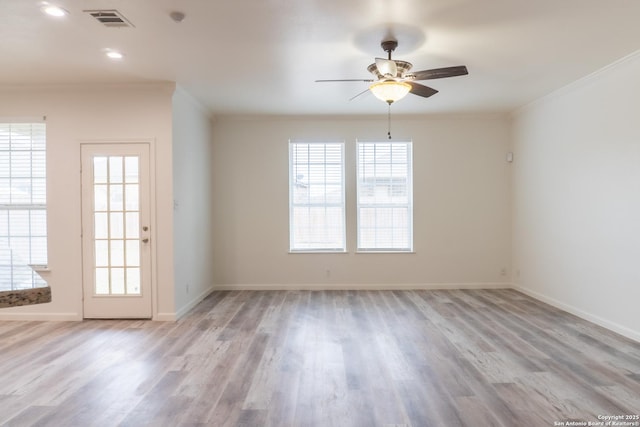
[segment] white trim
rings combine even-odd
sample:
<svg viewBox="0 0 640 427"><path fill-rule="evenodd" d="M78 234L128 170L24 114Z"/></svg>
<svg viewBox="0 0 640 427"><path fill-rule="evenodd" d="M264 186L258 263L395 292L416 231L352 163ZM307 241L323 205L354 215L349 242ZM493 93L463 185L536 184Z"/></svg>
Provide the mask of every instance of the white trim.
<svg viewBox="0 0 640 427"><path fill-rule="evenodd" d="M153 315L152 321L165 321L170 322L175 321L179 318L175 312L170 312L168 313L158 313Z"/></svg>
<svg viewBox="0 0 640 427"><path fill-rule="evenodd" d="M508 289L512 288L512 284L507 282L469 282L467 283L433 283L411 284L373 284L369 283L355 284L333 284L329 283L307 284L223 284L214 286L216 291L231 290L425 290L448 289L452 290L459 289Z"/></svg>
<svg viewBox="0 0 640 427"><path fill-rule="evenodd" d="M10 118L0 121L0 125L3 129L3 134L0 138L8 145L0 151L12 159L15 152L30 156L31 164L26 168L29 174L25 175L19 172L21 159L15 164L10 160L6 165L5 175L9 184L7 196L10 200L6 203L0 203L0 213L9 215L7 218L11 218L10 212L19 213L21 218L15 218L19 224L25 218L26 235L22 236L28 241L28 246L18 250L11 241L17 237L12 229L10 219L8 228L0 229L0 234L8 243L8 267L11 272L11 289L17 290L13 282L15 270L27 266L36 265L32 270L38 272L38 266L47 268L49 243L48 228L47 191L49 178L47 170L48 157L47 126L44 115L39 118L34 117ZM15 188L12 188L11 182L26 179L32 187L28 194L30 201L16 202L12 201ZM37 233L31 221L33 214L44 218L45 229L44 233ZM26 130L23 141L29 141L29 148L14 146L13 139L15 132L21 133ZM40 277L32 274L30 281L33 288L42 286ZM44 247L33 243L44 238ZM36 154L43 157L37 162L33 162ZM44 184L44 187L38 188L37 183Z"/></svg>
<svg viewBox="0 0 640 427"><path fill-rule="evenodd" d="M94 92L101 91L111 91L117 88L126 89L131 91L138 89L162 90L172 94L175 90L176 82L135 82L87 83L83 82L81 83L62 83L40 84L0 84L0 92L20 92L43 93L57 91L81 90L84 92L90 91Z"/></svg>
<svg viewBox="0 0 640 427"><path fill-rule="evenodd" d="M346 252L347 248L347 241L346 230L347 226L346 213L346 181L345 166L346 152L345 148L346 144L344 140L338 141L307 141L291 138L288 143L288 158L289 218L289 252ZM311 202L310 196L308 202L296 202L294 196L297 183L297 176L294 177L294 169L299 165L305 165L310 168L313 163L310 154L307 154L307 163L294 163L294 156L297 159L298 150L293 149L299 145L308 147L312 145L322 146L324 155L323 163L315 163L324 167L325 177L324 183L326 186L326 173L328 164L336 164L332 162L327 163L327 146L339 145L340 151L340 180L341 198L339 203L327 201L325 186L325 200L321 203ZM301 247L296 247L295 235L296 224L294 212L297 208L338 208L342 210L342 231L342 242L331 242L332 244L342 243L342 247L302 247L308 245L308 242L296 242ZM311 176L311 171L306 174Z"/></svg>
<svg viewBox="0 0 640 427"><path fill-rule="evenodd" d="M8 117L0 116L0 123L18 124L39 123L46 123L46 116L19 117Z"/></svg>
<svg viewBox="0 0 640 427"><path fill-rule="evenodd" d="M347 254L350 252L346 250L334 250L330 249L324 250L316 249L318 250L304 250L300 249L302 250L291 250L286 253L289 254Z"/></svg>
<svg viewBox="0 0 640 427"><path fill-rule="evenodd" d="M211 286L182 307L179 309L175 315L177 319L181 318L185 315L196 306L213 292L217 290L215 286L211 285Z"/></svg>
<svg viewBox="0 0 640 427"><path fill-rule="evenodd" d="M549 93L528 103L513 109L510 114L511 118L516 118L525 113L532 108L544 102L555 99L580 88L605 75L611 70L615 69L627 63L640 58L640 50L636 51L617 60L595 71Z"/></svg>
<svg viewBox="0 0 640 427"><path fill-rule="evenodd" d="M414 252L414 230L413 175L413 139L407 139L388 141L357 139L356 144L356 253L374 252L387 253L393 253L397 252L408 253ZM377 146L385 146L388 145L405 146L406 156L406 187L407 199L406 203L395 202L391 200L384 203L375 201L371 202L362 202L361 195L367 178L374 178L373 185L375 193L378 183L378 178L382 179L381 183L385 184L385 175L378 175L377 169L378 165L389 165L391 170L388 178L391 182L391 188L393 188L393 149L389 149L389 157L388 161L379 160ZM382 227L376 222L372 229L375 236L373 246L364 246L362 239L361 213L363 209L373 209L377 215L378 209L406 209L407 215L407 227L408 239L406 247L378 247L378 232ZM364 146L373 146L373 151L367 150L370 156L373 152L373 160L368 162L363 159ZM365 165L373 166L373 176L369 172L365 178ZM392 233L401 227L391 226ZM389 246L393 246L394 242L389 240Z"/></svg>
<svg viewBox="0 0 640 427"><path fill-rule="evenodd" d="M371 120L378 121L382 118L387 119L387 112L386 108L384 113L359 114L347 115L325 114L321 113L315 114L301 114L297 115L287 114L251 114L215 112L212 116L212 120L214 123L221 120L230 121L265 121L274 122L285 121L302 122L310 120L324 121L333 123L356 120ZM394 120L398 120L404 122L416 122L423 123L425 118L432 119L458 120L481 119L503 119L509 117L509 111L502 109L497 109L490 111L467 112L461 113L442 112L424 113L415 113L399 114L395 116Z"/></svg>
<svg viewBox="0 0 640 427"><path fill-rule="evenodd" d="M157 142L156 138L148 138L149 150L149 202L150 238L153 239L150 246L151 254L151 263L149 270L151 283L152 301L152 319L159 317L160 296L158 280L160 276L158 271L157 252L158 251L156 242L158 241L157 224L157 214L158 210L157 201L157 172L156 168L157 162L157 154L156 150ZM175 292L175 283L172 283L171 291Z"/></svg>
<svg viewBox="0 0 640 427"><path fill-rule="evenodd" d="M398 250L382 249L378 250L374 249L360 249L356 251L355 250L355 254L415 254L418 253L414 250Z"/></svg>
<svg viewBox="0 0 640 427"><path fill-rule="evenodd" d="M636 342L640 342L640 331L636 331L580 309L574 306L562 302L555 299L523 287L514 284L512 288L535 299L567 312L595 324L617 333Z"/></svg>
<svg viewBox="0 0 640 427"><path fill-rule="evenodd" d="M0 321L83 321L81 313L46 313L24 312L17 312L13 313L5 311L12 308L3 308L0 314Z"/></svg>
<svg viewBox="0 0 640 427"><path fill-rule="evenodd" d="M100 146L101 144L110 145L119 145L126 146L130 144L139 144L146 145L148 149L149 175L149 205L148 207L149 211L150 230L149 239L154 243L150 245L150 262L149 271L151 286L151 317L155 320L157 316L159 294L157 280L158 275L157 270L157 249L156 216L157 211L156 198L156 137L150 137L146 138L85 139L78 139L81 170L80 176L81 206L80 216L83 220L82 205L83 190L82 187L82 152L83 146L90 145ZM83 235L84 231L84 226L81 219L80 224L80 236L81 244L84 245ZM81 255L82 269L82 274L84 278L85 258L85 254L83 250ZM82 282L81 285L81 295L84 296L84 290ZM84 301L83 308L82 318L84 318Z"/></svg>

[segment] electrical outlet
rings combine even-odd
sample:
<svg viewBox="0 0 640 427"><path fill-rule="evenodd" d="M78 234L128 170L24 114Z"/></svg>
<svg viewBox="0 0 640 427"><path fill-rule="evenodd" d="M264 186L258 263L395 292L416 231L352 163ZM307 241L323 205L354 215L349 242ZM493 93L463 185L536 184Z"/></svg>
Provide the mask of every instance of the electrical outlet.
<svg viewBox="0 0 640 427"><path fill-rule="evenodd" d="M185 287L187 295L188 294L189 294L190 289L190 285L188 282Z"/></svg>
<svg viewBox="0 0 640 427"><path fill-rule="evenodd" d="M505 276L507 275L507 270L506 268L502 268L500 272L500 275L504 277Z"/></svg>

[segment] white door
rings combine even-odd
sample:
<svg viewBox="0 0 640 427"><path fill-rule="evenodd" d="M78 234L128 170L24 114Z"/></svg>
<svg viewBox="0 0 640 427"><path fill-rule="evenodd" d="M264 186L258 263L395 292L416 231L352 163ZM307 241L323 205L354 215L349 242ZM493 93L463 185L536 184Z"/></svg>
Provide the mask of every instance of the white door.
<svg viewBox="0 0 640 427"><path fill-rule="evenodd" d="M150 201L149 145L144 143L100 144L81 144L82 175L83 267L83 306L85 318L150 318L152 314L151 278Z"/></svg>

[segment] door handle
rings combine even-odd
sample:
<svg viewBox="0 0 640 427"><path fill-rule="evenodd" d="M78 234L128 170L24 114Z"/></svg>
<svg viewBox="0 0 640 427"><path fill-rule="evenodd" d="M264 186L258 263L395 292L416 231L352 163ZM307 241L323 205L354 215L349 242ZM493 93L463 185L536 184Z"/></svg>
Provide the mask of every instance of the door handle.
<svg viewBox="0 0 640 427"><path fill-rule="evenodd" d="M147 242L148 244L149 240L148 238L144 238L143 240L142 238L142 242L146 244Z"/></svg>

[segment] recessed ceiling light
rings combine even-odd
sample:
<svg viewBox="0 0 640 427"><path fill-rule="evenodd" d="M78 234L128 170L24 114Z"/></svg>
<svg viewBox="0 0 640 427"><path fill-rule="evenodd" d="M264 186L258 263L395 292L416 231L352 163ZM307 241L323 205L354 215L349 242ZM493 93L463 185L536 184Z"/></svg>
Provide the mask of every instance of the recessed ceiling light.
<svg viewBox="0 0 640 427"><path fill-rule="evenodd" d="M63 8L44 2L46 3L42 3L41 10L46 14L53 17L63 17L69 14L69 12Z"/></svg>
<svg viewBox="0 0 640 427"><path fill-rule="evenodd" d="M106 53L107 57L108 57L111 59L118 60L123 59L124 55L120 52L113 50L107 50Z"/></svg>

